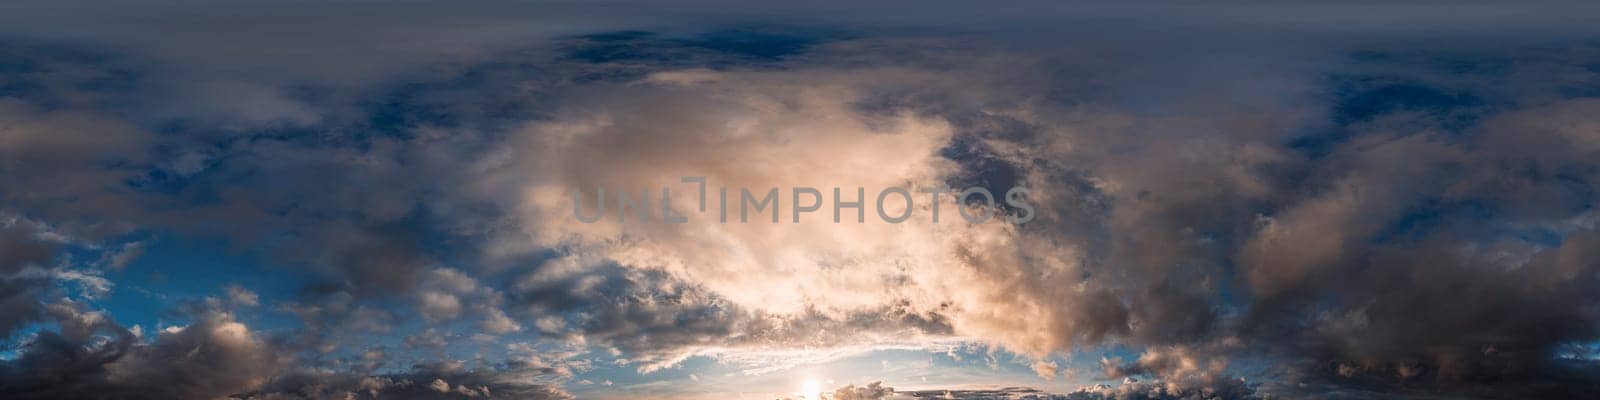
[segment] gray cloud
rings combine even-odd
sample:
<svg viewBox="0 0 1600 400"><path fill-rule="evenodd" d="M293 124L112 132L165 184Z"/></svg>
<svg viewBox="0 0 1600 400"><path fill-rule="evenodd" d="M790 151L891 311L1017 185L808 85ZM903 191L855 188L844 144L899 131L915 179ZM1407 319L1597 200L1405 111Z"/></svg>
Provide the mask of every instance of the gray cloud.
<svg viewBox="0 0 1600 400"><path fill-rule="evenodd" d="M285 374L263 389L234 396L241 399L272 400L303 399L309 400L332 399L520 399L533 400L574 399L572 395L552 385L526 382L529 373L535 376L548 373L521 364L512 364L474 369L458 364L418 364L410 372L382 375L362 375L329 373L306 371Z"/></svg>
<svg viewBox="0 0 1600 400"><path fill-rule="evenodd" d="M213 312L198 316L192 325L170 328L157 334L152 342L146 343L137 335L117 324L102 312L81 310L81 305L73 303L56 303L48 306L50 318L62 327L59 332L42 331L23 342L20 357L0 365L0 388L15 398L66 399L114 397L123 398L215 398L260 385L274 374L280 361L269 347L244 325L234 321L229 313Z"/></svg>
<svg viewBox="0 0 1600 400"><path fill-rule="evenodd" d="M12 334L25 325L43 317L43 305L41 299L43 292L41 279L36 277L21 277L16 274L24 268L32 266L37 267L48 263L54 255L57 245L37 238L36 233L24 222L12 221L0 227L0 269L0 310L4 311L0 317L0 337L9 338Z"/></svg>

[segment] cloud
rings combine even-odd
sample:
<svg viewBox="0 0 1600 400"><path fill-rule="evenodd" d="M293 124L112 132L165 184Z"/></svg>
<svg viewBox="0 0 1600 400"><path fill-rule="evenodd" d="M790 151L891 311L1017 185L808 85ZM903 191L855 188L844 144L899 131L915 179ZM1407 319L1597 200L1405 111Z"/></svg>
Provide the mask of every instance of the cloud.
<svg viewBox="0 0 1600 400"><path fill-rule="evenodd" d="M458 298L450 294L430 291L422 293L419 308L423 316L430 321L442 321L456 318L461 313L462 305Z"/></svg>
<svg viewBox="0 0 1600 400"><path fill-rule="evenodd" d="M1067 393L1064 398L1078 400L1149 399L1154 400L1202 398L1207 399L1260 399L1255 394L1255 388L1240 379L1201 381L1189 380L1174 382L1145 382L1129 381L1117 386L1099 385Z"/></svg>
<svg viewBox="0 0 1600 400"><path fill-rule="evenodd" d="M157 335L151 343L142 343L140 338L113 322L104 313L83 311L74 303L57 303L49 306L51 317L63 327L60 332L42 331L23 343L20 357L3 364L0 387L16 398L86 398L106 396L129 398L216 398L261 385L276 372L280 361L270 347L244 325L234 321L230 314L215 312L200 316L192 325L170 328Z"/></svg>
<svg viewBox="0 0 1600 400"><path fill-rule="evenodd" d="M42 320L60 325L31 335L0 383L25 397L74 397L95 390L172 398L329 396L564 398L556 383L506 378L555 373L548 365L491 362L471 368L431 365L408 372L326 371L310 367L375 333L417 328L403 343L442 358L455 337L493 341L518 335L601 350L626 367L650 374L703 355L756 375L888 348L937 351L965 341L1015 351L1039 376L1059 376L1057 354L1111 344L1140 348L1138 360L1105 362L1103 374L1130 383L1068 394L1087 398L1250 397L1255 388L1228 374L1231 356L1254 354L1297 369L1306 382L1386 389L1417 380L1464 387L1509 382L1582 388L1585 369L1550 365L1564 347L1600 339L1596 326L1595 156L1594 46L1566 41L1521 47L1520 40L1570 39L1571 15L1517 14L1508 39L1480 42L1469 24L1513 7L1480 5L1454 16L1395 24L1429 9L1399 6L1376 18L1333 7L1315 21L1276 7L1249 15L1307 28L1280 38L1232 25L1234 7L1194 8L1197 20L1145 8L1032 6L1007 17L1026 27L1060 13L1087 17L1134 14L1143 22L1201 21L1177 34L1108 27L1003 30L986 36L860 30L834 36L807 32L635 32L551 37L570 28L529 24L476 7L449 11L495 23L441 37L411 20L436 6L416 3L373 15L320 20L297 35L271 35L274 18L300 22L299 10L261 19L201 10L188 17L139 18L155 11L117 7L93 30L68 32L36 23L6 26L36 39L80 38L127 50L134 60L77 56L45 46L6 46L20 73L0 79L0 205L0 331L8 337ZM304 280L293 298L278 302L238 285L185 326L144 342L83 302L143 248L124 234L137 231L223 239ZM779 222L722 223L699 211L685 176L705 177L714 201L717 188L780 189L779 210L793 210L792 187L1028 187L1038 218L1027 224L961 222L955 198L917 202L907 223L831 223L827 210ZM687 224L575 220L571 191L664 187ZM297 317L301 325L268 339L218 309L265 302ZM1452 37L1443 45L1370 41L1347 26ZM936 4L903 16L910 26L966 15ZM439 49L459 42L470 55L439 61ZM84 18L53 6L40 8L57 22ZM835 396L882 396L887 388L872 385ZM216 37L192 34L232 22L243 24ZM498 50L532 36L524 51Z"/></svg>
<svg viewBox="0 0 1600 400"><path fill-rule="evenodd" d="M860 387L853 385L848 385L834 391L831 396L832 400L877 400L886 398L894 393L894 389L889 387L882 386L882 382L874 382Z"/></svg>
<svg viewBox="0 0 1600 400"><path fill-rule="evenodd" d="M50 261L57 247L55 243L39 239L27 221L12 221L0 226L0 260L0 299L0 329L0 337L9 337L26 324L43 317L43 307L39 300L44 291L39 277L26 277L17 275L25 268L32 267L36 268Z"/></svg>
<svg viewBox="0 0 1600 400"><path fill-rule="evenodd" d="M244 324L233 321L231 316L224 314L208 315L190 325L164 331L157 336L153 345L137 346L130 354L107 365L108 380L114 385L143 386L146 391L137 395L161 398L201 398L218 396L261 385L273 374L278 362L277 355Z"/></svg>
<svg viewBox="0 0 1600 400"><path fill-rule="evenodd" d="M89 238L125 231L126 217L139 207L137 194L122 185L126 182L137 180L140 165L149 162L149 146L153 139L147 132L121 119L92 111L44 109L13 98L0 98L0 117L7 121L0 147L0 157L4 157L2 183L7 187L29 189L6 191L3 195L5 213L12 217L47 220L65 235Z"/></svg>
<svg viewBox="0 0 1600 400"><path fill-rule="evenodd" d="M259 305L259 295L251 290L235 285L233 286L226 286L225 291L226 297L229 304L236 307L251 306L255 306Z"/></svg>
<svg viewBox="0 0 1600 400"><path fill-rule="evenodd" d="M571 394L548 384L530 383L525 375L530 371L518 365L506 365L473 369L457 364L418 364L408 372L384 375L361 375L303 371L283 375L262 390L243 393L237 398L266 400L285 399L526 399L534 400L573 399Z"/></svg>
<svg viewBox="0 0 1600 400"><path fill-rule="evenodd" d="M1221 381L1144 382L1130 380L1118 385L1097 385L1083 388L1063 394L1051 394L1033 388L971 389L930 389L906 391L897 391L878 382L874 382L863 386L847 385L823 397L832 400L856 400L943 399L960 400L1001 399L1098 400L1154 400L1187 399L1239 400L1260 399L1255 393L1253 386L1237 380Z"/></svg>
<svg viewBox="0 0 1600 400"><path fill-rule="evenodd" d="M489 309L488 314L482 322L480 326L486 331L497 334L503 334L522 330L521 325L509 317L502 311L498 309Z"/></svg>

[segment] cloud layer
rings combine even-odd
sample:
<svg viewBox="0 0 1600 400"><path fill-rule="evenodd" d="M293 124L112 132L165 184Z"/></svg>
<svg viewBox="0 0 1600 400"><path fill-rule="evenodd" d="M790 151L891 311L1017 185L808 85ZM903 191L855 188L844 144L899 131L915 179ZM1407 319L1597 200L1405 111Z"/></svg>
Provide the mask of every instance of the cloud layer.
<svg viewBox="0 0 1600 400"><path fill-rule="evenodd" d="M498 16L483 4L454 10L478 29L446 32L412 21L433 6L417 3L380 15L304 25L349 45L272 35L276 21L311 21L299 14L259 17L165 14L171 29L152 29L129 7L83 33L19 24L0 50L0 332L5 338L0 390L27 398L454 398L570 398L580 374L611 368L656 375L703 357L756 376L891 349L940 353L968 343L1011 354L1040 378L1127 382L1064 394L1068 398L1244 398L1267 394L1331 397L1415 393L1464 396L1564 396L1596 388L1591 346L1600 335L1600 238L1594 206L1600 181L1600 50L1558 14L1538 7L1506 23L1511 34L1493 41L1440 17L1399 25L1388 18L1430 14L1420 6L1373 17L1338 8L1329 19L1357 23L1353 32L1282 10L1261 9L1262 26L1241 26L1226 6L1191 17L1091 6L1051 15L1083 25L1050 29L1008 12L1016 28L928 29L959 9L943 6L873 24L803 12L751 27L747 16L601 16L576 5L553 8L583 24L518 24L519 7ZM245 281L219 285L173 307L158 325L126 323L108 312L152 238L206 238L294 283L272 294ZM672 211L688 223L575 219L572 192L670 190ZM983 187L997 194L1027 186L1035 220L970 223L958 217L972 205L917 189ZM834 186L849 199L901 186L917 198L905 223L830 221ZM681 177L704 177L709 197L778 188L778 219L720 222ZM931 395L872 384L838 389L835 400ZM794 222L795 187L821 187L824 207ZM1065 365L1068 355L1109 346L1137 350L1093 365ZM249 23L212 41L196 35L228 20ZM1272 366L1261 384L1239 376L1253 362ZM262 330L244 311L290 320ZM62 21L86 18L40 5L33 11ZM731 29L686 28L727 19L747 23ZM395 41L374 53L341 53Z"/></svg>

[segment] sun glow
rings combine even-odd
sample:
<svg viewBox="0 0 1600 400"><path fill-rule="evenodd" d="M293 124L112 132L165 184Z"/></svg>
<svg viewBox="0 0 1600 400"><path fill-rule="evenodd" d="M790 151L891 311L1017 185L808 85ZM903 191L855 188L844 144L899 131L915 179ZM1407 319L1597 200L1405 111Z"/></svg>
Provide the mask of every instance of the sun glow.
<svg viewBox="0 0 1600 400"><path fill-rule="evenodd" d="M810 400L820 400L822 390L820 384L816 378L808 378L804 380L798 393L801 399Z"/></svg>

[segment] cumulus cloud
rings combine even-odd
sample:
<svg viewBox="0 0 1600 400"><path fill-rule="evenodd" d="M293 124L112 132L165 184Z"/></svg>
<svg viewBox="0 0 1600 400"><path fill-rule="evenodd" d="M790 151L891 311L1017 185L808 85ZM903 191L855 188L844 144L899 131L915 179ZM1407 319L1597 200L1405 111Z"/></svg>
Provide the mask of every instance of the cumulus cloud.
<svg viewBox="0 0 1600 400"><path fill-rule="evenodd" d="M235 285L225 287L225 293L227 301L230 305L237 307L244 306L255 306L259 305L259 295L251 290Z"/></svg>
<svg viewBox="0 0 1600 400"><path fill-rule="evenodd" d="M432 321L440 321L454 319L460 314L462 307L460 300L452 294L428 291L421 294L419 309L425 319Z"/></svg>
<svg viewBox="0 0 1600 400"><path fill-rule="evenodd" d="M881 382L871 382L873 383L858 387L854 385L848 385L834 391L831 398L835 400L876 400L888 398L894 393L894 388L883 386Z"/></svg>
<svg viewBox="0 0 1600 400"><path fill-rule="evenodd" d="M114 385L144 386L147 391L138 395L159 398L202 398L219 396L259 386L273 374L278 362L277 355L244 324L233 321L231 316L219 313L205 316L191 325L164 330L154 338L155 342L148 346L138 346L129 354L106 366L109 381ZM162 382L174 382L171 386Z"/></svg>
<svg viewBox="0 0 1600 400"><path fill-rule="evenodd" d="M235 398L268 400L285 399L519 399L540 400L573 399L572 395L559 388L539 380L548 371L518 363L472 368L460 363L443 362L414 365L408 372L379 375L369 375L307 370L297 370L281 375L262 389L238 394Z"/></svg>
<svg viewBox="0 0 1600 400"><path fill-rule="evenodd" d="M199 316L191 325L169 328L161 332L149 343L112 321L103 312L82 310L80 304L58 303L49 306L51 317L63 328L58 332L45 331L34 335L22 344L20 357L0 365L0 387L16 398L88 398L108 396L127 398L216 398L259 386L272 376L280 365L278 355L254 332L225 313L214 312Z"/></svg>

